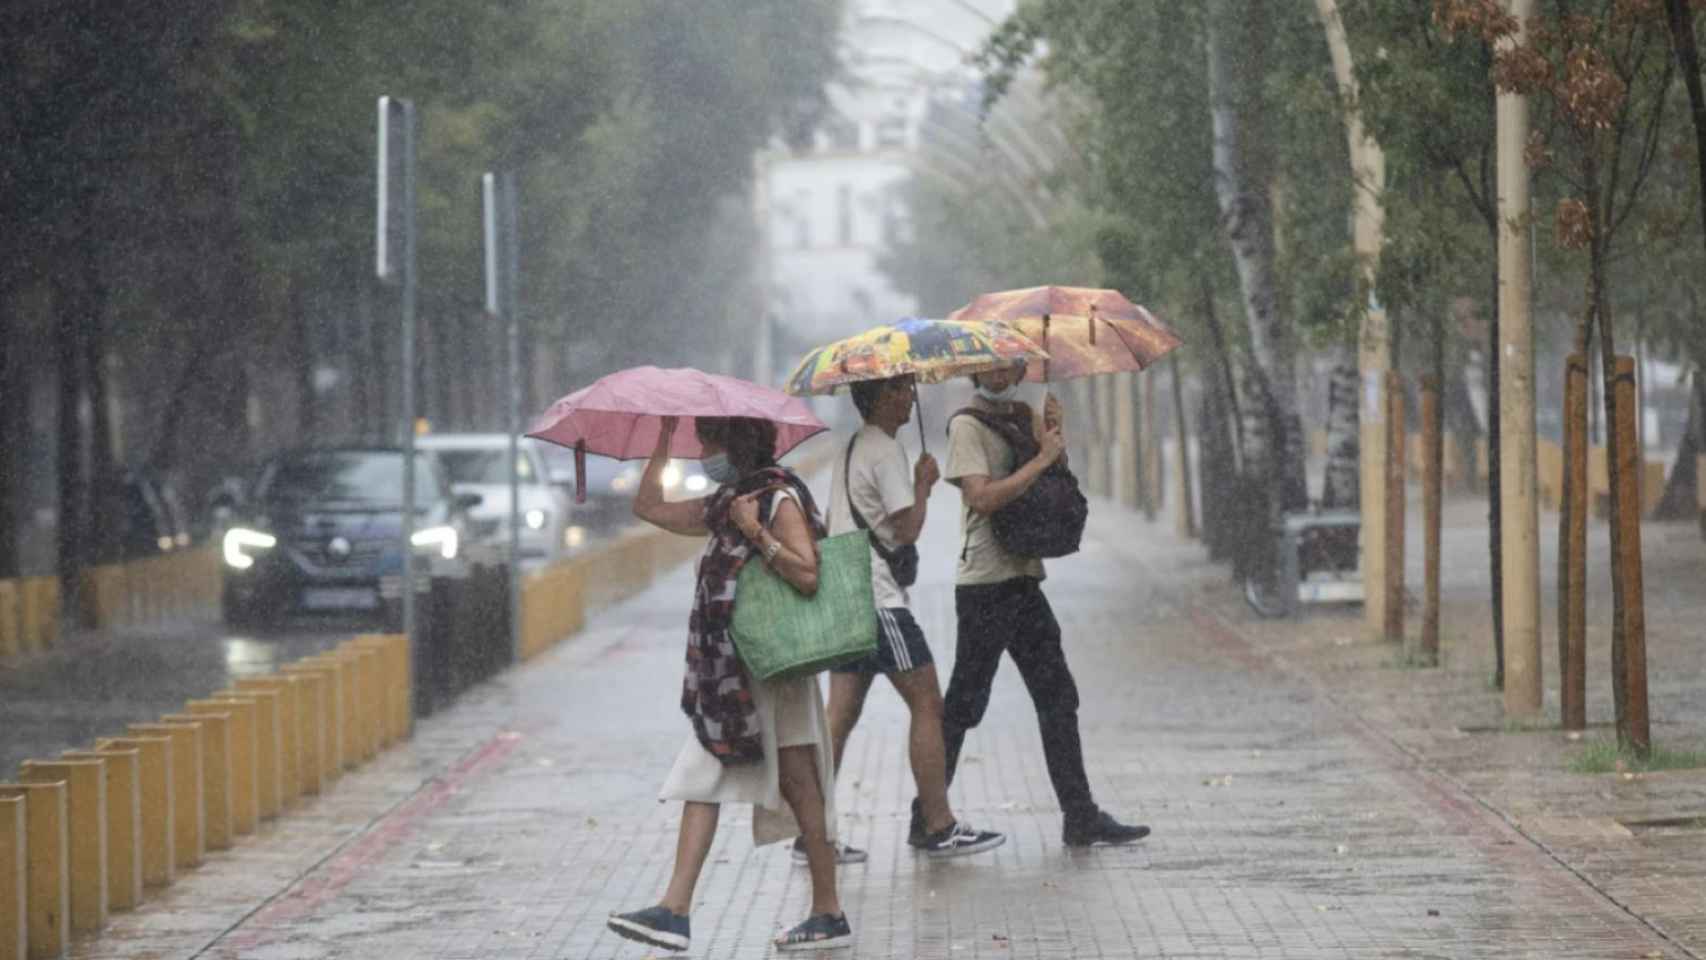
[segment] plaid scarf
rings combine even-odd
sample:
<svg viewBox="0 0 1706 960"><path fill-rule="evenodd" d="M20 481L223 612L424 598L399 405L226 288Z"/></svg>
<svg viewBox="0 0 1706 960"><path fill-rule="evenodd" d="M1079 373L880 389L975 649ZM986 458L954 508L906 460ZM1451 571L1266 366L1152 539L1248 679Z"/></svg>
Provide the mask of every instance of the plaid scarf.
<svg viewBox="0 0 1706 960"><path fill-rule="evenodd" d="M760 490L787 485L799 497L815 539L827 533L808 488L794 473L777 465L750 474L733 485L724 485L706 499L704 519L710 538L697 566L694 608L690 615L681 705L703 747L725 765L763 761L760 723L747 674L740 661L731 634L737 577L754 550L729 517L733 499ZM768 527L778 490L759 498L759 521Z"/></svg>

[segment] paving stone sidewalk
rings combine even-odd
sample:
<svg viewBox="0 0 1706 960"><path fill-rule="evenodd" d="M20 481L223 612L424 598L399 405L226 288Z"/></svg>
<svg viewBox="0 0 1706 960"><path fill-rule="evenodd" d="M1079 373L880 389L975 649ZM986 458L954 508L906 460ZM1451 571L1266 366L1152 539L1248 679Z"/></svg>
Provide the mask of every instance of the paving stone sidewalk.
<svg viewBox="0 0 1706 960"><path fill-rule="evenodd" d="M933 864L906 848L906 716L893 693L875 692L850 748L838 791L843 838L872 852L869 863L841 869L841 894L858 940L843 956L865 958L1231 957L1700 957L1701 943L1675 922L1643 913L1637 892L1621 892L1565 858L1503 801L1553 777L1541 759L1506 764L1506 734L1450 733L1457 720L1421 721L1407 710L1432 687L1473 728L1495 714L1452 684L1476 670L1393 671L1359 640L1337 645L1354 620L1257 624L1240 613L1223 571L1155 525L1099 503L1083 554L1052 566L1049 589L1079 681L1086 752L1098 801L1120 816L1152 824L1156 834L1138 846L1082 852L1065 850L1029 702L1014 670L1004 666L986 723L971 734L952 799L963 818L1010 834L1007 845L987 855ZM605 914L655 901L672 859L678 809L655 802L656 790L688 730L676 707L689 579L683 570L632 601L594 617L583 634L421 724L415 738L231 853L219 855L140 911L117 917L103 938L78 944L80 958L203 957L642 958L648 951L604 931ZM746 811L729 809L699 891L690 957L765 958L773 935L805 914L807 879L782 847L752 848ZM948 561L955 544L952 489L934 502L916 608L946 673L954 628ZM1386 679L1345 696L1343 675Z"/></svg>

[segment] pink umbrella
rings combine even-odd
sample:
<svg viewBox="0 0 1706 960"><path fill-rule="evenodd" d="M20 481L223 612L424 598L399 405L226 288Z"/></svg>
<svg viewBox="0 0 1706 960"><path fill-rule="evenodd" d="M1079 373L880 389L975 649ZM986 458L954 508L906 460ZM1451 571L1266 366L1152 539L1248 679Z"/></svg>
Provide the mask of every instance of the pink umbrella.
<svg viewBox="0 0 1706 960"><path fill-rule="evenodd" d="M680 422L670 442L669 455L696 460L704 454L693 423L700 416L755 418L773 422L778 427L775 455L779 457L809 438L828 429L799 398L745 380L703 372L692 368L666 369L642 365L611 374L554 402L534 423L526 435L574 449L577 454L577 497L583 497L584 455L588 452L623 460L649 457L655 449L663 417L676 417Z"/></svg>

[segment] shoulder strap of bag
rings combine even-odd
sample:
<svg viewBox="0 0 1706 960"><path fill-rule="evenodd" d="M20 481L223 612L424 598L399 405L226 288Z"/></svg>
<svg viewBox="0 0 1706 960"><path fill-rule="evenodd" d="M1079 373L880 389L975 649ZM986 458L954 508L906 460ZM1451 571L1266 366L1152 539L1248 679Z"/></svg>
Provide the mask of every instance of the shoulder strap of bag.
<svg viewBox="0 0 1706 960"><path fill-rule="evenodd" d="M855 432L848 445L845 457L844 491L852 517L858 529L870 532L871 529L854 503L851 493L852 480L851 467L851 456L859 434ZM885 562L889 561L894 553L884 545L873 531L869 541L872 547Z"/></svg>

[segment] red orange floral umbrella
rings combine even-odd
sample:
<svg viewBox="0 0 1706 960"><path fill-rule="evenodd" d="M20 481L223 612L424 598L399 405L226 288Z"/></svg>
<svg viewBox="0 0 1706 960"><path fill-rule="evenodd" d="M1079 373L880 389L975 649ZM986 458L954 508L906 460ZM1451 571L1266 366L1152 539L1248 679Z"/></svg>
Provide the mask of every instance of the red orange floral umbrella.
<svg viewBox="0 0 1706 960"><path fill-rule="evenodd" d="M1026 381L1053 382L1103 374L1142 370L1182 344L1181 339L1163 322L1113 289L1043 286L983 294L950 315L949 320L964 322L988 322L1004 324L1037 343L1048 355L1048 359L1028 367Z"/></svg>

